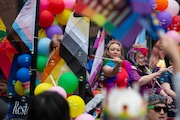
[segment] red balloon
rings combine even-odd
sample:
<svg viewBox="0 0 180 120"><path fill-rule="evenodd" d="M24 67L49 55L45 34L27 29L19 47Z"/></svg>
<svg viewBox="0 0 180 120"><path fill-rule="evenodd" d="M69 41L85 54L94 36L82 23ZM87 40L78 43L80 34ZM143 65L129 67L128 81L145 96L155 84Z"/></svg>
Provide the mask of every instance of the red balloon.
<svg viewBox="0 0 180 120"><path fill-rule="evenodd" d="M65 7L64 1L62 0L51 0L49 3L49 9L52 13L57 14L61 13L64 9Z"/></svg>
<svg viewBox="0 0 180 120"><path fill-rule="evenodd" d="M41 27L46 28L50 26L53 22L54 21L54 17L52 13L51 12L47 10L43 10L40 14L39 19L39 24Z"/></svg>
<svg viewBox="0 0 180 120"><path fill-rule="evenodd" d="M171 25L167 28L170 30L174 30L178 32L180 31L180 16L178 15L173 17Z"/></svg>

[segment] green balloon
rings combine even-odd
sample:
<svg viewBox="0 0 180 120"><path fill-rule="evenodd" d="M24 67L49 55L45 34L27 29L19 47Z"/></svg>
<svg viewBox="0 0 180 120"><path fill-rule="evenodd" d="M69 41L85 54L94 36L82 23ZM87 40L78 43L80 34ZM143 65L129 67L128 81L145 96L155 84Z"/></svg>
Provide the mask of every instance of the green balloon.
<svg viewBox="0 0 180 120"><path fill-rule="evenodd" d="M58 86L60 86L64 88L67 94L69 94L73 92L77 89L79 83L78 80L77 76L72 72L66 72L64 73L60 76L60 77L58 81Z"/></svg>
<svg viewBox="0 0 180 120"><path fill-rule="evenodd" d="M37 59L36 68L39 72L43 72L43 71L46 66L47 60L48 60L48 56L42 55L37 55Z"/></svg>

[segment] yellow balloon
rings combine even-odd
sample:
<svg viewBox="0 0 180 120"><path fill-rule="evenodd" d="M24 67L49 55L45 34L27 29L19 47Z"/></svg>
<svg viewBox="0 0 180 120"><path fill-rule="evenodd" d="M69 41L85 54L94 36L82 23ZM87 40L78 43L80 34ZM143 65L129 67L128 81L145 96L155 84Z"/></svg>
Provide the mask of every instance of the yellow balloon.
<svg viewBox="0 0 180 120"><path fill-rule="evenodd" d="M37 95L43 92L48 90L52 87L53 87L51 84L47 83L40 83L35 89L34 91L34 95Z"/></svg>
<svg viewBox="0 0 180 120"><path fill-rule="evenodd" d="M68 105L69 103L70 110L70 114L71 118L74 118L78 116L84 112L85 107L85 103L83 99L79 96L75 95L71 95L73 96L69 96L67 99Z"/></svg>
<svg viewBox="0 0 180 120"><path fill-rule="evenodd" d="M24 90L22 86L22 83L18 80L17 80L14 86L14 89L17 94L21 96L24 96L25 94Z"/></svg>
<svg viewBox="0 0 180 120"><path fill-rule="evenodd" d="M64 9L62 13L61 11L61 13L56 15L56 18L59 23L63 25L66 25L71 13L71 10L67 9Z"/></svg>
<svg viewBox="0 0 180 120"><path fill-rule="evenodd" d="M47 37L45 29L41 28L42 29L38 30L38 37L39 39Z"/></svg>

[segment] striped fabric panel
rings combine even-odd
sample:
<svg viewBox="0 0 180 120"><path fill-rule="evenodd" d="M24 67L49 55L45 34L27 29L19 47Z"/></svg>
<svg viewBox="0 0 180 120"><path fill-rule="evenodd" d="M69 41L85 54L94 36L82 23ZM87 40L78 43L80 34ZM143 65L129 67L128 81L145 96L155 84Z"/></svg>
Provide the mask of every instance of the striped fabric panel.
<svg viewBox="0 0 180 120"><path fill-rule="evenodd" d="M100 69L101 69L102 59L97 58L95 57L93 63L90 75L89 82L91 86L92 86L92 85L97 74ZM96 51L95 56L101 57L103 56L105 45L105 31L103 28L103 31L102 31L98 47Z"/></svg>
<svg viewBox="0 0 180 120"><path fill-rule="evenodd" d="M63 40L60 46L60 56L65 60L67 64L74 73L75 75L76 73L77 77L84 76L85 74L85 70L87 62L88 47L89 35L89 25L90 25L88 21L83 17L74 17L74 13L73 12L70 16L67 24L66 27Z"/></svg>
<svg viewBox="0 0 180 120"><path fill-rule="evenodd" d="M12 26L12 27L17 34L18 34L21 39L25 44L31 51L34 50L33 45L35 24L36 8L36 0L27 0L25 4L16 18Z"/></svg>
<svg viewBox="0 0 180 120"><path fill-rule="evenodd" d="M7 34L7 38L9 41L15 48L19 53L30 53L30 50L29 49L21 39L16 32L12 29L11 31L10 29L8 36Z"/></svg>
<svg viewBox="0 0 180 120"><path fill-rule="evenodd" d="M55 50L50 59L48 62L48 63L44 70L42 74L41 82L51 83L53 84L51 79L50 76L51 74L54 79L56 83L57 82L59 78L59 76L65 72L71 71L70 68L69 68L64 60L64 59L59 56L59 46L58 49Z"/></svg>
<svg viewBox="0 0 180 120"><path fill-rule="evenodd" d="M0 31L2 31L6 32L6 28L3 21L1 17L0 18Z"/></svg>
<svg viewBox="0 0 180 120"><path fill-rule="evenodd" d="M9 41L7 38L4 38L0 45L0 68L3 73L8 81L10 73L10 71L12 63L14 56L14 54L18 54L18 52L14 47Z"/></svg>
<svg viewBox="0 0 180 120"><path fill-rule="evenodd" d="M78 2L76 12L82 13L82 14L87 16L89 17L99 25L106 28L107 31L111 32L118 26L132 13L129 1L125 0L113 0L115 1L109 0L78 0ZM83 6L81 9L80 6Z"/></svg>

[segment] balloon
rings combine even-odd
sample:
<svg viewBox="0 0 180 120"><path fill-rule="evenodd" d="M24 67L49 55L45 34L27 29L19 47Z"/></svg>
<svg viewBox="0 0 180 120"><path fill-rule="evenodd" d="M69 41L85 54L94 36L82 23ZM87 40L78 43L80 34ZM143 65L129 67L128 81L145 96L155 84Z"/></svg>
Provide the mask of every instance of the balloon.
<svg viewBox="0 0 180 120"><path fill-rule="evenodd" d="M64 9L62 13L56 15L57 20L60 24L65 25L66 25L68 20L71 13L71 10L65 9Z"/></svg>
<svg viewBox="0 0 180 120"><path fill-rule="evenodd" d="M60 86L64 88L67 94L74 92L77 88L78 86L78 79L74 73L72 72L67 72L63 73L60 77L58 81L58 86Z"/></svg>
<svg viewBox="0 0 180 120"><path fill-rule="evenodd" d="M54 34L61 34L62 36L63 32L63 31L61 27L57 25L51 25L50 27L46 28L46 33L49 39L50 38L51 39Z"/></svg>
<svg viewBox="0 0 180 120"><path fill-rule="evenodd" d="M164 10L168 12L173 16L174 16L178 15L180 8L180 7L177 1L173 0L168 0L168 7Z"/></svg>
<svg viewBox="0 0 180 120"><path fill-rule="evenodd" d="M178 14L176 17L175 15L172 19L172 22L169 27L170 30L175 30L179 32L180 30L180 16Z"/></svg>
<svg viewBox="0 0 180 120"><path fill-rule="evenodd" d="M73 9L74 6L76 2L76 0L64 0L65 6L65 8L69 9Z"/></svg>
<svg viewBox="0 0 180 120"><path fill-rule="evenodd" d="M40 14L39 19L39 24L41 27L46 28L50 26L53 22L54 21L54 17L52 13L51 12L47 10L43 10Z"/></svg>
<svg viewBox="0 0 180 120"><path fill-rule="evenodd" d="M53 91L56 92L65 98L67 97L66 91L64 90L65 89L59 86L53 86L53 87L49 89L49 91Z"/></svg>
<svg viewBox="0 0 180 120"><path fill-rule="evenodd" d="M30 54L22 54L18 56L17 61L21 68L22 67L27 67L27 69L30 65L31 67L31 59L32 59Z"/></svg>
<svg viewBox="0 0 180 120"><path fill-rule="evenodd" d="M156 0L156 10L162 11L165 10L168 6L168 0Z"/></svg>
<svg viewBox="0 0 180 120"><path fill-rule="evenodd" d="M74 120L95 120L95 119L92 115L85 113L84 113L80 115Z"/></svg>
<svg viewBox="0 0 180 120"><path fill-rule="evenodd" d="M25 94L24 90L22 86L22 83L18 80L17 80L14 86L14 89L17 94L21 96L24 96Z"/></svg>
<svg viewBox="0 0 180 120"><path fill-rule="evenodd" d="M52 13L57 14L61 13L64 9L65 7L64 1L62 0L50 0L49 5L49 9Z"/></svg>
<svg viewBox="0 0 180 120"><path fill-rule="evenodd" d="M37 62L36 67L39 72L43 72L44 68L46 67L46 63L48 59L48 56L41 55L37 55Z"/></svg>
<svg viewBox="0 0 180 120"><path fill-rule="evenodd" d="M150 0L149 3L150 1L150 6L151 4L153 11L156 7L156 3L155 0Z"/></svg>
<svg viewBox="0 0 180 120"><path fill-rule="evenodd" d="M35 88L34 93L34 95L37 95L45 91L47 91L54 86L50 85L52 84L46 83L41 83Z"/></svg>
<svg viewBox="0 0 180 120"><path fill-rule="evenodd" d="M23 67L19 69L16 74L17 79L23 83L26 82L30 81L30 72L28 68L25 68Z"/></svg>
<svg viewBox="0 0 180 120"><path fill-rule="evenodd" d="M51 39L47 38L43 38L38 41L37 51L38 49L38 54L43 55L48 55L49 53L50 45Z"/></svg>
<svg viewBox="0 0 180 120"><path fill-rule="evenodd" d="M45 29L41 28L42 29L38 30L38 38L41 39L47 37L46 34L46 33Z"/></svg>
<svg viewBox="0 0 180 120"><path fill-rule="evenodd" d="M173 38L173 41L174 39L177 44L180 42L180 36L178 32L174 30L171 30L166 33L169 37Z"/></svg>
<svg viewBox="0 0 180 120"><path fill-rule="evenodd" d="M167 28L171 23L172 22L172 18L171 14L165 11L157 13L157 18L159 19L160 23L163 28Z"/></svg>
<svg viewBox="0 0 180 120"><path fill-rule="evenodd" d="M67 102L68 102L70 110L70 114L71 118L74 118L78 116L83 113L85 108L85 104L84 100L80 97L76 95L73 95L67 98Z"/></svg>
<svg viewBox="0 0 180 120"><path fill-rule="evenodd" d="M39 4L40 8L40 13L44 10L48 10L49 5L49 1L47 0L40 0L40 6Z"/></svg>

